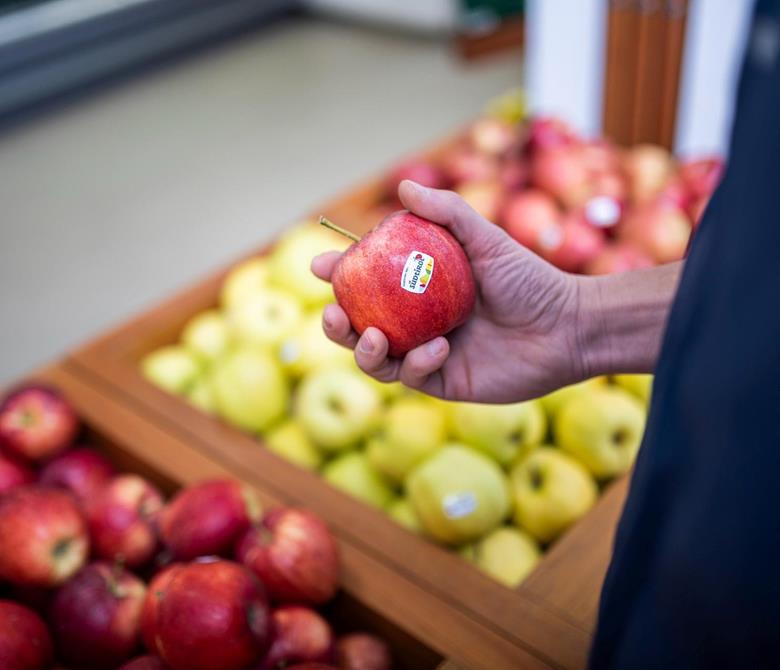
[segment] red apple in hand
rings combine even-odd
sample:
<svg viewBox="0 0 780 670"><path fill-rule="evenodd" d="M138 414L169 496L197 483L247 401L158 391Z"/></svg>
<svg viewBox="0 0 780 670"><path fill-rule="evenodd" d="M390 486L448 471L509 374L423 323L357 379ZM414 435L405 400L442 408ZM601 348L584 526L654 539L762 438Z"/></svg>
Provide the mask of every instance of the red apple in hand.
<svg viewBox="0 0 780 670"><path fill-rule="evenodd" d="M466 321L474 306L476 289L469 262L461 245L446 229L407 211L400 211L386 217L379 226L367 234L343 254L334 270L332 281L337 301L347 314L353 327L361 334L369 325L379 328L388 338L390 355L398 357L429 340L445 334Z"/></svg>
<svg viewBox="0 0 780 670"><path fill-rule="evenodd" d="M52 665L53 657L52 642L46 625L38 614L24 606L9 600L0 600L0 667L4 670L49 670Z"/></svg>
<svg viewBox="0 0 780 670"><path fill-rule="evenodd" d="M176 560L188 560L205 555L230 555L237 540L253 522L259 520L262 510L256 495L251 489L234 480L210 480L187 488L177 494L164 509L159 520L161 538Z"/></svg>
<svg viewBox="0 0 780 670"><path fill-rule="evenodd" d="M653 267L656 263L645 253L628 244L612 244L605 248L594 258L587 263L584 273L592 275L612 274L637 269Z"/></svg>
<svg viewBox="0 0 780 670"><path fill-rule="evenodd" d="M430 188L442 189L448 187L448 179L440 168L421 158L412 158L398 165L391 170L386 179L386 188L388 196L396 201L398 197L398 187L403 180L410 180Z"/></svg>
<svg viewBox="0 0 780 670"><path fill-rule="evenodd" d="M259 527L249 529L237 545L237 559L255 573L265 585L272 600L279 602L291 602L317 605L324 603L333 597L338 586L339 568L339 557L336 542L324 522L309 511L291 508L277 508L267 513Z"/></svg>
<svg viewBox="0 0 780 670"><path fill-rule="evenodd" d="M560 244L555 248L541 254L549 261L561 269L570 272L580 272L584 266L602 251L606 243L603 233L586 223L578 213L570 213L564 219L561 225L563 234Z"/></svg>
<svg viewBox="0 0 780 670"><path fill-rule="evenodd" d="M35 474L31 469L21 462L16 459L0 454L0 493L22 485L32 483L35 479Z"/></svg>
<svg viewBox="0 0 780 670"><path fill-rule="evenodd" d="M80 447L68 451L61 455L54 458L43 467L40 473L39 482L44 485L64 488L72 492L82 503L94 498L116 473L113 465L106 457L89 447Z"/></svg>
<svg viewBox="0 0 780 670"><path fill-rule="evenodd" d="M129 568L137 568L146 564L153 556L157 547L157 538L155 528L156 517L164 505L164 498L157 488L140 476L128 474L115 477L99 491L89 504L87 513L94 554L100 558L111 560L120 560Z"/></svg>
<svg viewBox="0 0 780 670"><path fill-rule="evenodd" d="M60 588L51 606L50 618L59 658L74 667L111 670L130 657L140 641L140 617L146 589L142 581L134 575L118 566L103 562L97 562L86 566Z"/></svg>
<svg viewBox="0 0 780 670"><path fill-rule="evenodd" d="M244 567L229 561L215 560L208 562L195 562L173 568L155 607L153 632L144 631L144 640L151 634L155 644L155 650L173 670L244 670L259 659L268 648L272 636L271 617L262 584ZM155 597L151 586L146 600Z"/></svg>
<svg viewBox="0 0 780 670"><path fill-rule="evenodd" d="M168 667L158 656L146 655L132 659L121 666L118 670L168 670Z"/></svg>
<svg viewBox="0 0 780 670"><path fill-rule="evenodd" d="M344 670L392 670L392 659L389 647L383 640L376 636L366 633L354 633L337 638L335 649L335 657L338 667Z"/></svg>
<svg viewBox="0 0 780 670"><path fill-rule="evenodd" d="M72 443L79 429L79 421L69 403L55 390L41 386L26 386L11 392L0 405L0 445L7 453L29 461L43 461L67 449Z"/></svg>
<svg viewBox="0 0 780 670"><path fill-rule="evenodd" d="M24 486L9 491L0 496L0 579L27 586L55 586L67 580L81 568L87 556L89 547L86 524L76 503L71 495L63 491L35 486Z"/></svg>
<svg viewBox="0 0 780 670"><path fill-rule="evenodd" d="M266 656L256 670L279 670L298 663L309 662L326 662L330 660L333 652L333 633L328 623L315 611L306 607L296 606L283 606L272 612L272 624L274 632L274 640Z"/></svg>
<svg viewBox="0 0 780 670"><path fill-rule="evenodd" d="M666 263L682 259L686 250L692 229L692 225L685 213L670 201L661 198L636 208L629 214L621 225L618 235L621 240L629 242L641 249L659 263Z"/></svg>

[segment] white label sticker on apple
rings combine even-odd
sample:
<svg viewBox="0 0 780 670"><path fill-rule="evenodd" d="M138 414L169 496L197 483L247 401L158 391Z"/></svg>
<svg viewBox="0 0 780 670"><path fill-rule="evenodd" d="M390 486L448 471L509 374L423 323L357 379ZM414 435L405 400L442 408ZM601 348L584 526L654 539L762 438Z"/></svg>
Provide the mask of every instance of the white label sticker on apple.
<svg viewBox="0 0 780 670"><path fill-rule="evenodd" d="M469 515L477 508L477 500L474 494L469 490L464 492L452 493L445 496L442 501L442 505L445 515L451 519L458 519Z"/></svg>
<svg viewBox="0 0 780 670"><path fill-rule="evenodd" d="M402 274L401 281L401 287L410 292L420 294L424 293L430 284L432 277L434 266L434 261L433 257L422 252L414 250L410 253L405 264Z"/></svg>

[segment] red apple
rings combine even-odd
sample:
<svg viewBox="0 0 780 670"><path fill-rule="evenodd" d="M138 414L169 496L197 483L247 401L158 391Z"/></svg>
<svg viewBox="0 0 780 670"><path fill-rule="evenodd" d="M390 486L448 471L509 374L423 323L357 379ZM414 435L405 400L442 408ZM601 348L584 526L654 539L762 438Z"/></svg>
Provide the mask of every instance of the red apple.
<svg viewBox="0 0 780 670"><path fill-rule="evenodd" d="M621 171L621 163L619 149L612 143L608 140L603 138L598 138L583 142L580 149L582 160L590 173L595 174L615 173Z"/></svg>
<svg viewBox="0 0 780 670"><path fill-rule="evenodd" d="M65 663L74 667L111 670L129 658L140 642L140 617L146 590L144 584L138 577L118 566L103 562L96 562L86 566L58 590L51 607L50 619L58 655Z"/></svg>
<svg viewBox="0 0 780 670"><path fill-rule="evenodd" d="M526 153L530 154L556 147L572 145L578 141L576 134L566 123L559 119L550 117L538 117L530 121L526 130L525 149Z"/></svg>
<svg viewBox="0 0 780 670"><path fill-rule="evenodd" d="M665 200L669 201L676 206L683 210L687 210L690 204L692 196L691 190L679 175L674 175L667 180L658 197Z"/></svg>
<svg viewBox="0 0 780 670"><path fill-rule="evenodd" d="M606 242L603 234L595 228L584 221L581 216L575 213L569 213L564 219L561 225L563 234L560 245L553 249L542 254L547 260L566 272L578 272L604 249Z"/></svg>
<svg viewBox="0 0 780 670"><path fill-rule="evenodd" d="M4 670L50 670L53 660L52 642L46 625L38 614L24 606L9 600L0 600L0 667Z"/></svg>
<svg viewBox="0 0 780 670"><path fill-rule="evenodd" d="M613 274L643 268L653 267L655 263L648 255L628 244L612 244L604 249L586 265L585 273L591 275Z"/></svg>
<svg viewBox="0 0 780 670"><path fill-rule="evenodd" d="M252 490L236 481L227 479L206 481L180 491L169 503L160 515L159 524L161 538L176 560L189 560L202 555L219 555L226 556L232 554L236 541L252 523L258 521L261 515L261 507L256 495Z"/></svg>
<svg viewBox="0 0 780 670"><path fill-rule="evenodd" d="M31 485L15 488L0 496L0 578L16 584L30 586L55 586L67 580L81 568L87 556L89 547L86 524L73 497L64 491Z"/></svg>
<svg viewBox="0 0 780 670"><path fill-rule="evenodd" d="M366 633L353 633L338 638L336 642L335 655L337 665L343 670L392 670L392 659L390 650L387 644L377 636Z"/></svg>
<svg viewBox="0 0 780 670"><path fill-rule="evenodd" d="M581 147L577 145L555 147L537 152L531 163L530 180L536 187L546 191L554 197L565 206L571 208L581 206L593 195L593 180L582 157Z"/></svg>
<svg viewBox="0 0 780 670"><path fill-rule="evenodd" d="M706 197L712 194L722 178L725 167L722 158L715 156L683 162L679 170L680 177L689 188L693 200Z"/></svg>
<svg viewBox="0 0 780 670"><path fill-rule="evenodd" d="M0 405L0 445L7 453L29 461L43 461L67 449L72 443L79 429L79 422L74 411L68 402L54 389L41 386L26 386L11 392Z"/></svg>
<svg viewBox="0 0 780 670"><path fill-rule="evenodd" d="M667 150L660 146L648 144L640 144L626 151L624 158L624 170L628 178L630 194L633 202L640 204L646 203L659 194L673 173L675 167L673 159Z"/></svg>
<svg viewBox="0 0 780 670"><path fill-rule="evenodd" d="M149 583L146 597L143 606L140 619L140 630L143 641L149 651L159 655L160 651L157 644L157 627L159 608L161 602L167 594L168 588L177 571L183 564L173 564L164 568L153 577Z"/></svg>
<svg viewBox="0 0 780 670"><path fill-rule="evenodd" d="M338 588L339 566L338 546L324 522L312 513L305 510L292 508L277 508L266 514L260 526L248 530L237 546L237 558L257 575L265 585L272 600L279 602L290 602L318 605L330 600Z"/></svg>
<svg viewBox="0 0 780 670"><path fill-rule="evenodd" d="M146 655L132 659L121 666L118 670L168 670L168 667L158 656Z"/></svg>
<svg viewBox="0 0 780 670"><path fill-rule="evenodd" d="M35 481L35 473L23 463L14 458L0 454L0 493L25 484L29 484Z"/></svg>
<svg viewBox="0 0 780 670"><path fill-rule="evenodd" d="M643 206L635 208L626 218L622 224L619 233L620 239L631 243L644 251L658 263L665 263L682 259L686 250L692 229L691 222L682 210L666 199L658 199Z"/></svg>
<svg viewBox="0 0 780 670"><path fill-rule="evenodd" d="M560 210L550 196L543 192L535 189L528 189L510 197L503 209L502 216L503 225L509 234L516 240L525 246L538 253L542 251L556 248L562 241L561 216Z"/></svg>
<svg viewBox="0 0 780 670"><path fill-rule="evenodd" d="M498 181L492 180L491 181L475 182L471 182L463 183L455 189L468 204L483 217L490 221L496 221L498 217L499 212L504 196L504 189Z"/></svg>
<svg viewBox="0 0 780 670"><path fill-rule="evenodd" d="M506 159L500 169L499 180L504 190L509 192L514 191L518 191L526 186L529 178L529 168L527 163L519 159Z"/></svg>
<svg viewBox="0 0 780 670"><path fill-rule="evenodd" d="M274 632L274 639L268 653L256 670L275 670L306 662L327 662L331 660L334 640L332 631L328 623L315 611L306 607L289 605L277 608L272 614L272 625Z"/></svg>
<svg viewBox="0 0 780 670"><path fill-rule="evenodd" d="M519 137L518 128L514 125L500 119L489 117L484 117L474 122L469 129L469 138L472 146L481 153L493 156L504 156L518 141Z"/></svg>
<svg viewBox="0 0 780 670"><path fill-rule="evenodd" d="M386 187L387 195L395 201L398 197L398 187L403 180L410 180L430 188L442 189L448 187L448 179L442 170L425 159L419 158L411 158L395 166L386 177Z"/></svg>
<svg viewBox="0 0 780 670"><path fill-rule="evenodd" d="M337 301L346 312L354 328L361 334L369 325L379 328L388 338L390 356L399 356L429 340L447 333L464 322L472 311L475 302L476 288L468 259L458 241L444 228L407 211L399 211L385 218L380 225L350 247L341 257L334 271L332 281Z"/></svg>
<svg viewBox="0 0 780 670"><path fill-rule="evenodd" d="M443 161L443 168L450 183L455 185L465 182L493 180L498 174L498 163L493 157L477 152L466 146L459 146L452 150Z"/></svg>
<svg viewBox="0 0 780 670"><path fill-rule="evenodd" d="M156 651L173 670L244 670L263 655L268 648L272 636L271 617L262 584L245 568L231 561L215 560L208 562L195 562L178 566L172 570L164 590L155 607L153 638ZM150 589L147 599L154 597Z"/></svg>
<svg viewBox="0 0 780 670"><path fill-rule="evenodd" d="M163 507L164 499L159 490L149 482L138 475L127 474L117 476L110 480L89 503L87 513L94 554L98 557L109 560L120 560L130 568L138 568L148 563L155 553L157 546L157 538L155 526L157 516Z"/></svg>
<svg viewBox="0 0 780 670"><path fill-rule="evenodd" d="M113 465L106 457L89 447L80 447L68 451L61 455L54 458L43 467L40 473L39 482L46 485L64 488L72 492L80 502L85 502L95 497L115 474L115 469Z"/></svg>
<svg viewBox="0 0 780 670"><path fill-rule="evenodd" d="M708 204L710 200L711 196L707 195L693 201L688 208L688 212L695 228L699 224Z"/></svg>
<svg viewBox="0 0 780 670"><path fill-rule="evenodd" d="M320 663L305 663L301 664L297 664L294 666L295 670L341 670L337 667L332 665Z"/></svg>

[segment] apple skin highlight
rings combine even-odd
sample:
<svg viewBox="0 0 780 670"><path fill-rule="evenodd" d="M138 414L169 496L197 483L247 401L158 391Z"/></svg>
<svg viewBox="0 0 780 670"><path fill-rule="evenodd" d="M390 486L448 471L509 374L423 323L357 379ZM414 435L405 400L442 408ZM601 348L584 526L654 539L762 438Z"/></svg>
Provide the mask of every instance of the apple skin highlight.
<svg viewBox="0 0 780 670"><path fill-rule="evenodd" d="M465 322L474 307L476 288L468 259L462 247L446 229L407 211L400 211L389 215L380 224L344 253L333 273L333 287L338 302L347 314L353 327L361 335L370 325L379 328L388 338L390 356L398 357L426 342L448 332ZM418 251L434 258L433 273L424 292L417 293L403 288L401 278L412 251Z"/></svg>

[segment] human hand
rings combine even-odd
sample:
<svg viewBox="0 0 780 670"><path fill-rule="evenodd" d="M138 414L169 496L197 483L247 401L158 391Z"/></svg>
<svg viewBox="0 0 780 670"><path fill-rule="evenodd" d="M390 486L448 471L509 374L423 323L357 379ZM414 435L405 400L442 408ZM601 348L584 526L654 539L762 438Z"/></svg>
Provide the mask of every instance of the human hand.
<svg viewBox="0 0 780 670"><path fill-rule="evenodd" d="M400 381L407 386L441 398L477 402L513 402L540 396L561 386L578 381L584 377L577 338L578 286L576 278L557 269L510 238L505 231L484 219L454 192L426 188L406 180L399 188L400 201L412 212L447 228L461 243L470 261L477 286L477 298L474 310L468 321L445 337L438 337L410 351L402 359L388 358L388 340L380 330L371 326L360 336L353 330L343 309L336 304L328 305L323 314L323 327L329 338L354 350L357 363L363 371L383 382ZM340 257L340 252L327 252L312 261L312 272L328 281Z"/></svg>

